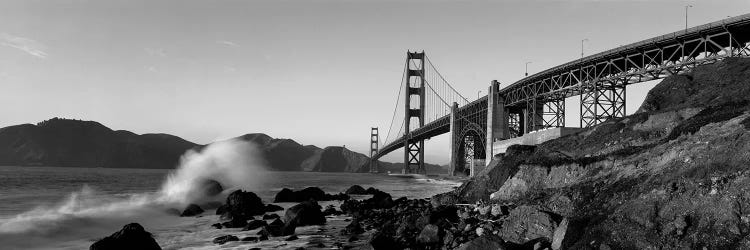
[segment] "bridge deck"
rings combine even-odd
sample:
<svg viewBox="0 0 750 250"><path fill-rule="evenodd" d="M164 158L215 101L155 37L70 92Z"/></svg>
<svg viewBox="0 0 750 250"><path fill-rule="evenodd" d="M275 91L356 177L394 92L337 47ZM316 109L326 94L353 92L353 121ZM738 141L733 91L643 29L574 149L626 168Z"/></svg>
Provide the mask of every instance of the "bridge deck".
<svg viewBox="0 0 750 250"><path fill-rule="evenodd" d="M626 78L624 84L658 79L667 75L682 72L692 66L715 61L728 56L735 56L738 52L750 57L750 13L739 16L702 25L622 46L566 63L540 72L520 80L500 90L500 95L505 97L506 106L519 104L531 98L554 94L556 98L581 95L580 85L592 81L609 80L613 78ZM384 146L373 158L377 159L403 146L405 140L414 141L422 140L450 132L450 115L445 115ZM487 95L458 109L458 113L476 116L478 110L475 106L486 104ZM739 49L737 51L725 51L727 47ZM711 39L717 36L727 36L726 39ZM638 79L630 80L634 75ZM723 51L729 53L719 54Z"/></svg>

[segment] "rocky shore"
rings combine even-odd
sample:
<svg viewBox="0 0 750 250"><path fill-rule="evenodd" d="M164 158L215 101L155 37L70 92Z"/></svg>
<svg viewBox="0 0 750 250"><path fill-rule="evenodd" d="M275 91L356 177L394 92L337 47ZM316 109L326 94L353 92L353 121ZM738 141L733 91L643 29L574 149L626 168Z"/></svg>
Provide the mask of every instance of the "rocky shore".
<svg viewBox="0 0 750 250"><path fill-rule="evenodd" d="M299 203L287 209L281 218L264 217L269 208L250 192L234 191L217 211L225 221L216 223L216 227L239 227L258 231L257 236L242 238L229 234L215 239L216 244L242 240L263 241L270 237L285 237L290 241L299 240L295 233L299 226L325 224L332 216L343 214L346 225L336 231L331 244L309 242L304 248L444 249L750 249L750 129L750 59L729 58L717 63L698 67L688 74L669 77L652 89L638 112L627 117L614 119L583 131L535 146L512 145L505 154L496 155L486 169L453 191L425 199L394 198L389 194L373 188L353 187L341 194L326 194L313 188L300 191L285 190L276 197ZM323 208L317 202L328 199L342 199L340 206Z"/></svg>

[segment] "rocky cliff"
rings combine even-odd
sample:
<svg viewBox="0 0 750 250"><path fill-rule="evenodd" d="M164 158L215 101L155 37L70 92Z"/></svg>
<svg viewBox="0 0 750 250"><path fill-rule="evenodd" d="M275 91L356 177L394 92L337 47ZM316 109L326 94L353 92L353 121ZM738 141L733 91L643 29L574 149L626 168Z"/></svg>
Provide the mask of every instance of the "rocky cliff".
<svg viewBox="0 0 750 250"><path fill-rule="evenodd" d="M750 249L750 59L730 58L716 64L701 66L686 74L667 78L650 91L638 113L624 118L611 120L578 133L534 146L512 146L505 155L497 155L491 165L478 176L452 192L432 197L435 204L486 202L511 211L500 216L500 229L494 233L507 242L522 244L535 241L551 243L554 249Z"/></svg>

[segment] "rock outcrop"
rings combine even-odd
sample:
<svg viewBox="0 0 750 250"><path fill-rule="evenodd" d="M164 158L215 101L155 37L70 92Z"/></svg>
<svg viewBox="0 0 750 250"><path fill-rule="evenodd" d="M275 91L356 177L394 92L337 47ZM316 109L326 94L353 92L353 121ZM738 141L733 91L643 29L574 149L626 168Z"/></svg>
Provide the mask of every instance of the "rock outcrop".
<svg viewBox="0 0 750 250"><path fill-rule="evenodd" d="M486 170L454 191L433 197L433 205L484 202L506 206L508 211L497 235L509 243L538 244L556 249L739 249L750 248L750 210L744 208L750 207L750 122L750 58L728 58L720 62L697 67L690 73L667 78L652 89L637 113L623 118L613 119L575 134L533 146L511 146L506 154L498 156ZM500 210L495 215L505 214Z"/></svg>
<svg viewBox="0 0 750 250"><path fill-rule="evenodd" d="M241 190L237 190L229 194L229 195L226 199L226 203L215 212L225 219L245 221L254 218L255 215L260 215L265 214L266 208L261 199L255 194L251 192L246 192ZM242 227L245 225L237 226L238 227Z"/></svg>
<svg viewBox="0 0 750 250"><path fill-rule="evenodd" d="M345 200L349 199L348 195L344 194L327 194L321 189L317 187L308 187L298 191L294 191L288 188L284 188L274 197L274 202L301 202L311 200L320 201L341 200Z"/></svg>
<svg viewBox="0 0 750 250"><path fill-rule="evenodd" d="M313 201L306 201L293 206L286 210L284 217L285 224L288 226L291 225L297 226L314 225L321 225L326 223L326 219L321 210L321 206L317 202Z"/></svg>
<svg viewBox="0 0 750 250"><path fill-rule="evenodd" d="M131 223L124 226L120 231L116 232L111 235L97 241L89 247L90 250L128 250L132 249L153 250L161 250L161 248L149 232L147 232L139 223Z"/></svg>

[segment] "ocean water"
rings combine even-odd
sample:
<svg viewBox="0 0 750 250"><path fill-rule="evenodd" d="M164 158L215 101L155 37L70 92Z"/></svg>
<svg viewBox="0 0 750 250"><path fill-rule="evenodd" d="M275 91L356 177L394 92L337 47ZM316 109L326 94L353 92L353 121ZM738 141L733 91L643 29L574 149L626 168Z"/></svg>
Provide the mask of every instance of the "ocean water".
<svg viewBox="0 0 750 250"><path fill-rule="evenodd" d="M221 167L237 165L237 159L224 163L211 159L204 154L191 157L183 157L183 162L177 170L81 168L46 167L0 167L0 249L87 249L95 240L111 234L129 222L138 222L151 232L164 249L246 249L252 247L287 249L310 245L309 242L323 242L328 247L332 247L339 230L347 224L345 216L328 218L328 223L323 226L309 226L296 229L300 239L292 242L276 239L258 243L234 242L220 246L212 243L213 238L226 234L232 234L240 237L254 235L256 231L241 231L237 229L215 230L209 226L220 221L212 209L200 217L180 217L164 212L169 208L182 209L186 203L183 191L196 176L207 176L228 183L224 195L234 189L240 188L255 192L267 203L272 202L275 194L284 187L299 189L310 186L317 186L330 193L342 192L352 185L357 184L366 188L372 186L391 194L395 197L424 198L453 189L458 183L446 181L403 178L374 174L294 172L272 172L256 168L251 171L238 171L236 167ZM254 162L243 162L240 169L246 169ZM224 154L216 154L227 160L233 158ZM338 205L338 202L325 202L321 205ZM295 204L278 204L286 208Z"/></svg>

